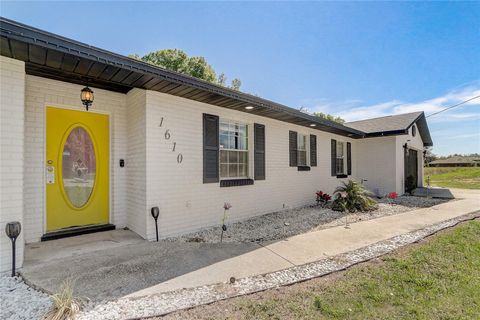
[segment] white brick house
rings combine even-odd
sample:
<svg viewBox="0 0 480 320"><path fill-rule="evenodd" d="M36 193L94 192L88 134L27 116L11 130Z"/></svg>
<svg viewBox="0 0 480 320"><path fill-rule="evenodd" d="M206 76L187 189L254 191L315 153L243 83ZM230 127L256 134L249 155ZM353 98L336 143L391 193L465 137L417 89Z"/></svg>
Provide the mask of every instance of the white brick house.
<svg viewBox="0 0 480 320"><path fill-rule="evenodd" d="M330 193L343 181L350 179L362 180L367 187L378 194L394 191L405 192L406 177L412 176L414 186L422 186L423 150L432 143L423 112L415 113L341 125L317 118L273 102L162 69L2 18L1 23L0 92L1 147L0 222L0 272L10 268L10 242L3 231L7 222L20 221L23 229L18 241L17 266L22 264L24 244L98 229L127 227L146 239L154 240L156 230L149 210L156 205L160 209L159 228L160 237L176 235L219 223L224 202L233 203L232 220L238 220L257 215L312 203L315 191L322 190ZM87 84L93 89L95 100L87 112L80 99L80 92Z"/></svg>

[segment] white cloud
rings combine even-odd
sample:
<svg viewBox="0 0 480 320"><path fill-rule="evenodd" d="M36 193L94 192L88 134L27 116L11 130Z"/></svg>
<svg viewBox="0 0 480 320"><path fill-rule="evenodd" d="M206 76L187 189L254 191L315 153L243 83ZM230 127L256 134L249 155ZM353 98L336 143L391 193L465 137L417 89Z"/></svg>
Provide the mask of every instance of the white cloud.
<svg viewBox="0 0 480 320"><path fill-rule="evenodd" d="M475 138L480 138L480 132L475 133L462 134L451 136L447 136L447 139L458 139Z"/></svg>
<svg viewBox="0 0 480 320"><path fill-rule="evenodd" d="M307 108L311 111L318 111L330 113L341 117L348 121L353 121L384 116L420 111L424 111L427 116L430 114L440 111L449 106L453 105L480 95L480 81L468 86L453 90L442 96L418 102L407 102L395 100L373 105L361 106L359 100L352 100L340 103L330 103L324 100L320 100L311 108ZM480 113L474 112L465 113L458 110L464 111L473 106L480 107L480 97L449 111L442 113L437 116L433 116L428 120L432 122L437 122L469 120L480 120ZM342 111L334 112L341 107Z"/></svg>

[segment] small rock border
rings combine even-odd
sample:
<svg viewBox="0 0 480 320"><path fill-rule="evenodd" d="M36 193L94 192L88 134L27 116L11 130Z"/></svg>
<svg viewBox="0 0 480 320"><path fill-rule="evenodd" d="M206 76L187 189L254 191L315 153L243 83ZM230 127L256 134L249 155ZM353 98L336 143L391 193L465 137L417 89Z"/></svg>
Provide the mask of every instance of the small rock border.
<svg viewBox="0 0 480 320"><path fill-rule="evenodd" d="M362 248L307 264L293 267L283 270L266 274L238 279L232 284L227 281L223 283L203 286L189 289L184 289L136 298L123 298L116 301L87 308L79 315L78 320L109 319L140 319L148 317L161 316L172 312L243 295L292 284L343 270L353 265L376 258L391 252L396 249L409 244L414 243L441 230L452 227L461 222L480 218L480 211L477 211L435 224L416 231L397 236Z"/></svg>
<svg viewBox="0 0 480 320"><path fill-rule="evenodd" d="M270 213L227 224L227 230L224 234L223 238L223 242L231 243L260 242L281 240L296 235L311 231L329 228L345 224L345 218L351 223L369 220L386 216L394 215L421 208L425 208L447 202L449 200L404 195L394 199L385 198L377 199L378 203L378 209L367 212L345 213L330 209L328 204L326 207L313 205ZM165 241L194 242L216 243L220 242L221 227L219 222L218 226L203 229L197 232L165 239ZM234 210L230 215L235 216Z"/></svg>

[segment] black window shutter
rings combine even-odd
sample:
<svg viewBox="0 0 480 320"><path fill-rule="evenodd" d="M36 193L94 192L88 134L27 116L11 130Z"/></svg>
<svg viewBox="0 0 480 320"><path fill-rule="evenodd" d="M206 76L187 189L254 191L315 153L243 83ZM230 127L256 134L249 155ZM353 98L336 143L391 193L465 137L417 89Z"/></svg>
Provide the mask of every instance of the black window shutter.
<svg viewBox="0 0 480 320"><path fill-rule="evenodd" d="M265 180L265 125L255 123L254 126L254 180Z"/></svg>
<svg viewBox="0 0 480 320"><path fill-rule="evenodd" d="M207 114L203 114L203 183L213 183L219 181L219 117L214 115Z"/></svg>
<svg viewBox="0 0 480 320"><path fill-rule="evenodd" d="M316 135L310 135L310 166L317 166L317 140Z"/></svg>
<svg viewBox="0 0 480 320"><path fill-rule="evenodd" d="M289 131L289 149L290 167L296 167L297 165L297 132L293 131Z"/></svg>
<svg viewBox="0 0 480 320"><path fill-rule="evenodd" d="M347 142L347 175L351 175L352 174L351 165L351 143L349 142Z"/></svg>
<svg viewBox="0 0 480 320"><path fill-rule="evenodd" d="M331 176L336 176L336 141L335 139L331 139Z"/></svg>

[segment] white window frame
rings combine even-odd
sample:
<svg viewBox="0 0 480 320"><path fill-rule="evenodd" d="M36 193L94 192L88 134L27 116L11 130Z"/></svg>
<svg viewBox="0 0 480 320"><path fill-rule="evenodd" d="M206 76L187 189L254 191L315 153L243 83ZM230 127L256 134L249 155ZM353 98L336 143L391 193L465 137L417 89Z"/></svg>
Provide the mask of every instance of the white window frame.
<svg viewBox="0 0 480 320"><path fill-rule="evenodd" d="M336 152L335 169L336 175L345 175L347 171L346 165L347 166L346 159L347 161L346 147L347 143L343 141L337 141L336 144ZM340 156L338 150L339 152L339 144L342 144L342 155ZM342 162L342 169L343 170L339 171L339 165L338 163L340 159Z"/></svg>
<svg viewBox="0 0 480 320"><path fill-rule="evenodd" d="M309 162L308 151L308 143L307 139L308 135L297 132L297 166L308 166ZM305 153L305 163L300 163L300 152ZM304 141L304 149L300 149L300 142L303 137Z"/></svg>
<svg viewBox="0 0 480 320"><path fill-rule="evenodd" d="M219 174L220 180L245 179L249 178L250 168L251 166L250 161L249 148L250 140L249 142L250 130L251 126L246 123L240 121L232 120L224 118L220 118L219 123ZM230 129L231 125L236 126L245 126L245 139L244 143L245 147L244 149L235 148L231 148L222 147L221 141L222 129L222 124L228 124L229 128ZM227 151L238 152L239 156L242 152L247 154L245 162L240 162L238 157L236 163L230 163L228 158L226 162L222 162L222 151ZM237 176L230 176L229 170L230 164L237 164ZM240 175L238 171L241 164L246 165L245 175ZM222 176L222 165L227 165L227 176ZM236 130L235 133L240 132ZM230 133L233 131L227 131Z"/></svg>

